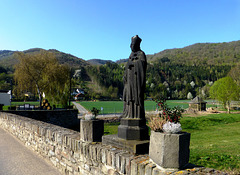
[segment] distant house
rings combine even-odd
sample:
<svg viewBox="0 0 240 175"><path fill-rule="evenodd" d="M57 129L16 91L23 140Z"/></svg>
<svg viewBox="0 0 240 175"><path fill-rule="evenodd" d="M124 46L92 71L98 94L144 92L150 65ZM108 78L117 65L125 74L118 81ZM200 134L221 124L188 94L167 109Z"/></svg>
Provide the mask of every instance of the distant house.
<svg viewBox="0 0 240 175"><path fill-rule="evenodd" d="M83 93L79 93L73 98L76 100L83 100L85 96Z"/></svg>
<svg viewBox="0 0 240 175"><path fill-rule="evenodd" d="M0 90L0 104L1 104L5 105L3 106L10 105L11 94L9 90Z"/></svg>
<svg viewBox="0 0 240 175"><path fill-rule="evenodd" d="M199 111L206 111L206 103L208 102L206 102L201 98L197 96L198 97L196 97L192 100L191 101L190 103L189 101L189 109L193 109Z"/></svg>
<svg viewBox="0 0 240 175"><path fill-rule="evenodd" d="M85 98L85 94L84 90L80 89L77 89L71 94L74 95L74 99L77 100L83 100Z"/></svg>

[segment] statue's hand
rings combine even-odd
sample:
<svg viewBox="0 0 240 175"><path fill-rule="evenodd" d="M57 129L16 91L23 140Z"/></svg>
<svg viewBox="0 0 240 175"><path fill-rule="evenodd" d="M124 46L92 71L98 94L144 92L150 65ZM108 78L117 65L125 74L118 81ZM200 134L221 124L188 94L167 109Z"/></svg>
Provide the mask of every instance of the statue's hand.
<svg viewBox="0 0 240 175"><path fill-rule="evenodd" d="M134 62L138 60L138 57L134 57L133 59L133 63Z"/></svg>
<svg viewBox="0 0 240 175"><path fill-rule="evenodd" d="M134 67L134 66L131 62L128 66L128 68Z"/></svg>

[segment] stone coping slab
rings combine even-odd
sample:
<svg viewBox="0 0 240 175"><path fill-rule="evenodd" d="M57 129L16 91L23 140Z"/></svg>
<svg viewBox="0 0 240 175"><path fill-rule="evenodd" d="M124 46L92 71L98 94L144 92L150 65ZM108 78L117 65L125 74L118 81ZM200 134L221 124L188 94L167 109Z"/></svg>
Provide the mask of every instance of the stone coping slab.
<svg viewBox="0 0 240 175"><path fill-rule="evenodd" d="M117 147L135 154L148 154L149 150L149 140L140 140L142 141L134 140L127 140L119 138L118 135L107 135L102 137L102 143L107 145L111 145L115 147Z"/></svg>

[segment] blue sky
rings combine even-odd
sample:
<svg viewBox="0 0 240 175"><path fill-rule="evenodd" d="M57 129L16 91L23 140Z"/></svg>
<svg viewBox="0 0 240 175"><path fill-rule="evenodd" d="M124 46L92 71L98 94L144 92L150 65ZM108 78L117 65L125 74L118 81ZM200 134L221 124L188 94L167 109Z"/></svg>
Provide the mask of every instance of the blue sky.
<svg viewBox="0 0 240 175"><path fill-rule="evenodd" d="M141 48L147 54L152 54L157 53L165 49L180 48L196 43L215 42L226 42L240 40L240 0L120 0L17 0L0 0L0 50L16 50L20 51L32 48L54 49L75 55L86 60L96 58L108 60L115 60L127 58L131 52L130 47L131 37L137 34L142 38Z"/></svg>

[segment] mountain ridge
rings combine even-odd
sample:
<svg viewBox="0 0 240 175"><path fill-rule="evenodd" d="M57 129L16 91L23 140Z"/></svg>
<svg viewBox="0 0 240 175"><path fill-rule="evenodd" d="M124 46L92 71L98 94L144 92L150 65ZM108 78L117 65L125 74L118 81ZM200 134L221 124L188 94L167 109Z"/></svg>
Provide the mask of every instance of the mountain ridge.
<svg viewBox="0 0 240 175"><path fill-rule="evenodd" d="M228 64L240 62L240 40L236 41L229 42L215 43L197 43L181 48L167 49L162 51L155 54L151 54L147 55L148 61L153 62L154 62L163 58L167 58L173 63L183 64L192 65L199 65L206 64L210 65L217 64Z"/></svg>
<svg viewBox="0 0 240 175"><path fill-rule="evenodd" d="M88 60L87 61L87 62L93 65L103 65L107 63L108 62L114 63L114 61L110 60L94 59L90 59Z"/></svg>
<svg viewBox="0 0 240 175"><path fill-rule="evenodd" d="M60 63L61 64L68 64L70 67L77 68L85 66L90 65L89 63L81 58L76 57L76 56L59 51L55 49L51 49L47 50L40 48L32 48L27 50L21 51L27 54L30 53L36 53L41 51L42 50L50 52L55 53L56 57ZM1 50L0 51L0 66L4 66L2 67L13 69L14 65L17 64L17 59L18 58L14 57L14 53L19 51Z"/></svg>
<svg viewBox="0 0 240 175"><path fill-rule="evenodd" d="M147 59L149 63L152 63L160 61L164 59L169 61L173 64L198 65L215 65L215 64L219 65L223 64L226 65L230 65L235 64L240 62L240 40L235 41L218 43L197 43L181 48L166 49L157 53L153 54L147 54ZM115 63L119 64L126 63L128 59L121 59L116 61L100 59L96 59L84 60L83 58L79 58L73 55L59 51L55 49L50 49L45 51L47 51L55 53L58 59L61 64L68 63L71 67L75 68L84 66L89 65L102 65L108 62ZM7 67L7 68L11 67L12 68L17 62L16 58L12 57L15 51L7 50L0 50L0 66ZM29 53L38 52L46 49L36 48L31 48L22 52Z"/></svg>

